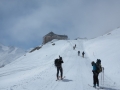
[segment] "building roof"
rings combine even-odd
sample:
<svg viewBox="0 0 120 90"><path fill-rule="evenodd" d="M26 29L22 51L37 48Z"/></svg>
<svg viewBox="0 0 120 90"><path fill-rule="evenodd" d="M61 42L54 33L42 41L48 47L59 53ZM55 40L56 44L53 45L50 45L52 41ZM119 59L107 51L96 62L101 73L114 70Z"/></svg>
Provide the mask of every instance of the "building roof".
<svg viewBox="0 0 120 90"><path fill-rule="evenodd" d="M57 35L52 32L50 32L44 36L48 36Z"/></svg>
<svg viewBox="0 0 120 90"><path fill-rule="evenodd" d="M51 36L55 35L63 37L67 37L67 35L58 35L56 34L51 31L52 32L50 32L43 37L47 36Z"/></svg>

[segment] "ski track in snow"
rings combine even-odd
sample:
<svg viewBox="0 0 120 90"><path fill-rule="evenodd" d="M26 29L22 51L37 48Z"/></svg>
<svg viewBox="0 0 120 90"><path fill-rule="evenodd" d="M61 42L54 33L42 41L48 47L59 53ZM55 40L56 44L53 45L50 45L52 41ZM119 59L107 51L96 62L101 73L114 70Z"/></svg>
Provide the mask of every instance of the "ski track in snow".
<svg viewBox="0 0 120 90"><path fill-rule="evenodd" d="M83 40L66 40L63 45L55 55L50 55L52 56L48 57L52 60L48 62L47 63L46 65L43 61L42 63L45 64L41 66L37 66L29 68L23 69L25 68L19 69L18 69L11 71L3 73L0 73L0 78L13 74L17 72L33 70L38 73L36 73L32 76L28 78L26 78L15 83L14 85L5 87L0 86L0 90L96 90L93 88L88 86L88 84L92 85L93 80L92 79L92 68L90 64L91 64L91 60L88 58L86 54L85 53L85 58L82 58L81 54L84 49L83 42ZM54 63L55 56L56 55L57 58L60 54L63 58L63 62L64 60L63 67L63 76L65 76L66 77L62 80L56 81L56 69L53 63ZM101 73L99 76L100 87L101 85L104 89L101 90L120 90L118 86L116 85L114 81L112 81L105 73L104 79L105 77L105 80L103 84L101 80L100 81ZM76 43L77 46L75 50L73 50L73 47ZM77 51L80 50L80 55L79 57ZM44 68L44 70L41 70L41 68Z"/></svg>

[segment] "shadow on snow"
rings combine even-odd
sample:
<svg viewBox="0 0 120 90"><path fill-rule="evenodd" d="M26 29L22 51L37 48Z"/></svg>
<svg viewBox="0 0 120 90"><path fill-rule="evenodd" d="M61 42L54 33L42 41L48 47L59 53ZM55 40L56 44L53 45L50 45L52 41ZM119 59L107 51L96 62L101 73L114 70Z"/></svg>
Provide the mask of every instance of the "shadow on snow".
<svg viewBox="0 0 120 90"><path fill-rule="evenodd" d="M74 80L65 79L61 80L64 82L69 82Z"/></svg>
<svg viewBox="0 0 120 90"><path fill-rule="evenodd" d="M120 89L117 89L109 87L101 87L102 89L107 90L120 90Z"/></svg>

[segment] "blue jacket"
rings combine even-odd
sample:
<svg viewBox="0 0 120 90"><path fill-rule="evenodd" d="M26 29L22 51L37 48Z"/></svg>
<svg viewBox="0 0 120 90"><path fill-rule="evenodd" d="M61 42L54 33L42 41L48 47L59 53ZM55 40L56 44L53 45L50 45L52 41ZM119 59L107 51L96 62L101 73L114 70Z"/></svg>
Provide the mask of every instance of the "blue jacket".
<svg viewBox="0 0 120 90"><path fill-rule="evenodd" d="M97 71L97 67L95 63L93 66L93 71Z"/></svg>

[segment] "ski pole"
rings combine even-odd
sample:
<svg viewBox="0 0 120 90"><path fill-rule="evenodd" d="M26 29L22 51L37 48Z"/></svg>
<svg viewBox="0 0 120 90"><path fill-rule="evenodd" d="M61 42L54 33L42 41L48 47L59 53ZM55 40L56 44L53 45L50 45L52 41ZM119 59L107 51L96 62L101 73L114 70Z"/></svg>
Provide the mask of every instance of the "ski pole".
<svg viewBox="0 0 120 90"><path fill-rule="evenodd" d="M101 86L102 84L102 71L101 73Z"/></svg>
<svg viewBox="0 0 120 90"><path fill-rule="evenodd" d="M103 84L103 70L102 70L102 72L101 72L101 85ZM103 68L102 68L103 69Z"/></svg>
<svg viewBox="0 0 120 90"><path fill-rule="evenodd" d="M104 66L103 68L103 86L104 84Z"/></svg>

